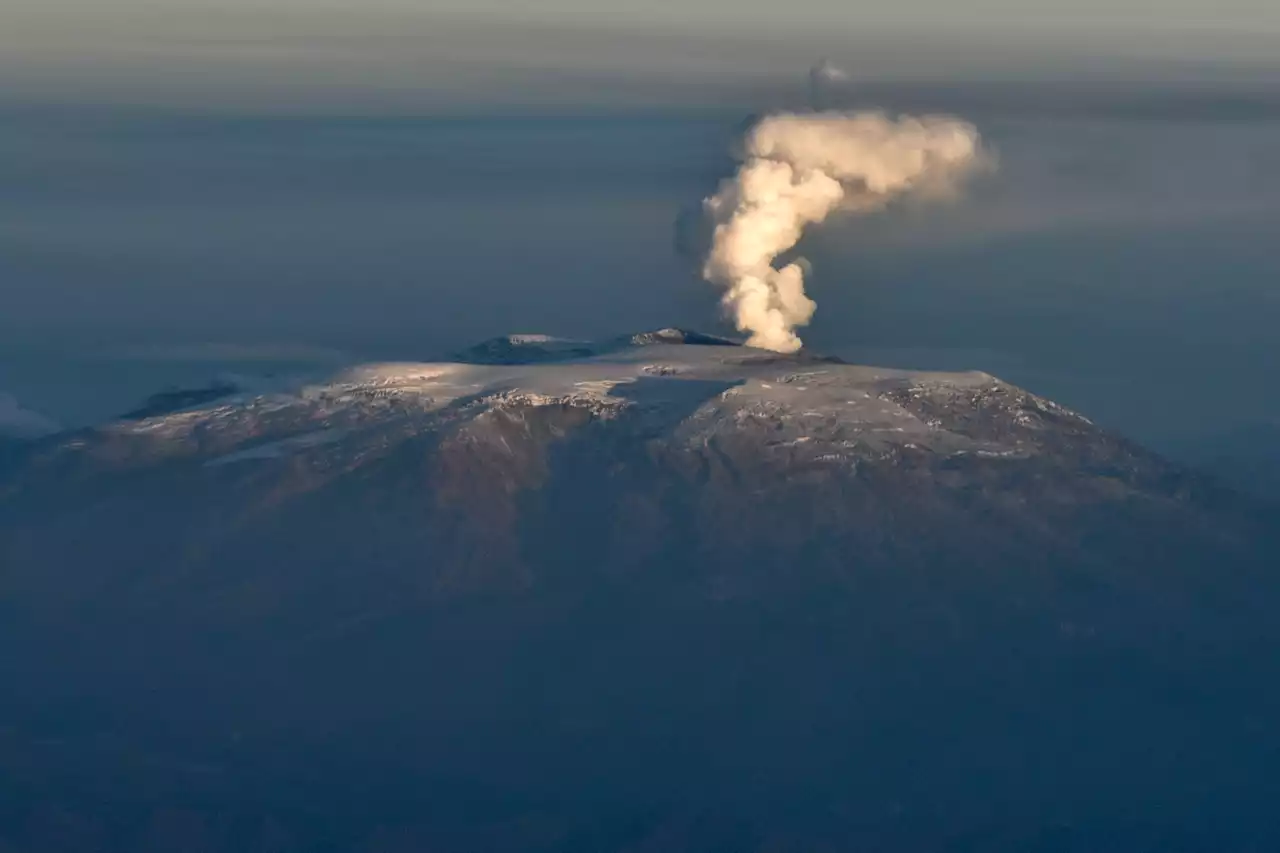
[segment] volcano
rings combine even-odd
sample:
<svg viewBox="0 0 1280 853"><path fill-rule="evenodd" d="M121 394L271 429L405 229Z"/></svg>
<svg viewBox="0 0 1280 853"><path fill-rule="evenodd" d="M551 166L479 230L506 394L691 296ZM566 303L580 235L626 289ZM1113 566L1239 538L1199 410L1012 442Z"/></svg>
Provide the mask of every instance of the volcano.
<svg viewBox="0 0 1280 853"><path fill-rule="evenodd" d="M672 328L598 343L519 334L478 345L448 362L359 365L320 382L261 395L228 388L96 427L14 445L0 463L0 751L0 850L49 851L143 849L260 850L1272 850L1271 802L1279 791L1276 509L1171 462L1055 403L984 373L929 373L851 365L804 351L786 356Z"/></svg>

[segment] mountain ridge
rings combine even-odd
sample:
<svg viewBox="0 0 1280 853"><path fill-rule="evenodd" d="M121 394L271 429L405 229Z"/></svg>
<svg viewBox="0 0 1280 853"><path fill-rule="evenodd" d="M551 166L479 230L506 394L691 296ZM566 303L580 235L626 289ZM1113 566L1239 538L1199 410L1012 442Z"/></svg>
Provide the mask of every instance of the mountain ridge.
<svg viewBox="0 0 1280 853"><path fill-rule="evenodd" d="M6 463L0 489L0 675L15 701L0 705L0 756L17 770L0 781L0 840L43 853L35 791L116 839L94 849L125 853L156 808L187 808L209 829L203 849L231 853L246 825L286 825L304 850L774 850L899 850L1087 851L1140 849L1157 832L1166 849L1271 850L1280 703L1274 513L1052 402L983 373L932 373L860 366L732 346L646 340L567 359L353 365L331 377L43 439ZM668 833L687 814L717 816L709 825ZM510 828L503 844L476 838L475 826ZM386 825L404 829L400 848L376 833Z"/></svg>
<svg viewBox="0 0 1280 853"><path fill-rule="evenodd" d="M0 520L93 500L134 500L124 489L151 481L194 494L219 494L273 517L259 493L267 483L282 508L337 489L357 488L381 495L401 476L389 467L404 452L423 452L421 494L410 494L412 505L450 493L466 504L477 490L491 495L473 506L478 520L501 506L510 526L529 512L515 497L540 493L564 477L569 491L588 481L604 505L637 500L651 513L670 514L654 502L671 489L700 489L710 503L730 505L741 499L727 483L678 484L690 471L727 472L738 485L753 480L762 505L800 483L799 505L810 501L809 492L882 501L894 492L917 495L893 525L906 526L911 514L942 513L930 537L961 534L960 520L980 510L1029 531L1068 521L1051 519L1110 506L1215 516L1222 507L1239 507L1232 525L1255 526L1265 510L1050 401L981 372L937 373L848 365L806 353L780 355L674 329L620 338L568 359L556 339L528 336L516 339L522 351L495 363L374 363L347 368L328 380L260 394L232 395L47 439L33 446L0 493ZM479 543L492 536L467 519L444 513L438 533L448 540ZM514 572L522 534L508 528L507 569L476 568L477 575ZM868 536L874 514L841 522ZM612 481L582 467L586 457L617 476ZM735 511L747 517L761 512L749 502Z"/></svg>

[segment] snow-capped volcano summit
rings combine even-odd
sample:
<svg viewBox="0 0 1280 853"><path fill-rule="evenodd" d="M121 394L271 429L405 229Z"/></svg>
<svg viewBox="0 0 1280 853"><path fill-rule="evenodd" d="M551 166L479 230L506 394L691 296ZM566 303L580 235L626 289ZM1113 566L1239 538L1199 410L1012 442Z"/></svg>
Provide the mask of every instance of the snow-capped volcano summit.
<svg viewBox="0 0 1280 853"><path fill-rule="evenodd" d="M937 838L900 848L879 845L898 820L881 799L943 810L966 799L970 778L953 779L943 758L970 749L994 763L992 793L1050 821L1062 796L1092 797L1101 781L1170 801L1187 793L1175 783L1235 748L1250 768L1261 716L1213 717L1199 698L1168 708L1185 683L1244 693L1278 681L1274 514L1045 399L982 372L936 373L851 365L804 352L784 356L689 332L665 330L596 343L523 335L486 343L449 362L359 364L316 383L171 395L123 420L22 445L0 463L0 671L33 719L60 719L70 695L105 720L161 717L153 729L105 735L71 754L146 754L179 742L193 764L228 768L192 781L158 760L138 771L149 790L196 790L211 809L241 790L294 792L303 783L235 750L241 741L321 756L336 734L361 740L360 765L394 768L448 799L460 777L482 792L458 812L525 827L511 803L577 803L573 780L590 780L590 803L712 802L725 813L768 816L821 804L833 838L866 849L947 849ZM1010 757L1007 741L1033 731L1050 775L1040 779ZM577 843L537 849L604 849L591 828L597 809L569 808ZM795 780L795 803L759 802L759 778ZM392 801L325 780L375 813ZM57 765L39 738L20 767ZM1123 750L1109 736L1115 720L1129 721ZM26 666L26 648L46 649L39 667ZM309 798L279 794L282 810Z"/></svg>
<svg viewBox="0 0 1280 853"><path fill-rule="evenodd" d="M124 420L69 437L54 453L87 460L128 446L135 459L188 457L208 465L282 458L290 447L304 463L313 453L328 457L348 451L370 457L360 435L397 433L407 438L505 413L567 407L587 410L596 418L622 419L630 426L662 424L666 439L681 446L727 436L762 438L759 452L766 457L781 448L837 466L887 452L1000 457L1029 456L1068 436L1102 435L1085 418L983 373L933 373L855 366L804 352L786 355L744 347L725 339L675 328L592 343L531 334L498 338L465 351L458 361L431 363L371 363L345 369L325 381L256 394L223 384L206 391L157 395L161 402L129 414Z"/></svg>
<svg viewBox="0 0 1280 853"><path fill-rule="evenodd" d="M0 496L0 519L47 510L51 523L90 524L69 539L86 543L109 528L95 526L96 512L147 512L147 501L163 496L166 514L189 506L162 536L175 549L207 524L232 524L220 545L253 560L249 530L273 528L288 517L321 531L306 540L355 535L366 522L379 528L384 542L425 537L437 568L421 576L437 592L539 582L526 539L532 523L548 535L581 510L597 517L595 559L601 565L636 559L635 546L668 548L663 531L682 530L690 552L721 553L758 538L763 549L803 531L814 548L825 536L854 547L859 562L903 560L926 542L928 553L983 561L993 543L1038 543L1039 559L1052 561L1084 525L1136 513L1133 530L1171 525L1203 546L1226 547L1254 522L1223 511L1237 497L1098 427L1085 417L984 373L931 373L851 365L803 352L788 356L682 330L662 330L594 343L528 335L504 338L473 348L469 361L370 364L344 369L328 380L258 393L223 394L46 440L18 462ZM366 516L372 506L390 502L385 513ZM545 518L549 506L564 504L555 519Z"/></svg>

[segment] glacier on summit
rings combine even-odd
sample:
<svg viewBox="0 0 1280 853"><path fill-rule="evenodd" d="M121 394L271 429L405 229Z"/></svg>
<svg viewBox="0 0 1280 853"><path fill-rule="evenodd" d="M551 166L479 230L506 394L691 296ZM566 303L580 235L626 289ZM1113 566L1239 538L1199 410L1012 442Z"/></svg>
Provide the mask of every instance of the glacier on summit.
<svg viewBox="0 0 1280 853"><path fill-rule="evenodd" d="M780 354L739 345L730 340L677 329L663 329L594 343L532 334L499 338L460 353L458 361L431 363L370 363L344 369L323 382L307 382L261 394L244 394L231 385L159 399L154 416L143 410L70 440L70 446L87 447L108 437L158 440L162 456L176 452L172 442L184 442L212 462L276 460L290 453L338 453L343 442L357 442L360 429L412 431L506 407L579 406L606 417L626 412L641 422L661 417L664 410L679 411L669 436L684 442L705 442L718 433L768 430L762 450L806 444L808 453L829 463L893 452L1016 457L1042 451L1038 424L1052 418L1056 430L1092 431L1089 420L982 372L938 373L857 366L808 353ZM978 412L1002 422L999 430L974 429ZM192 402L168 411L160 402Z"/></svg>

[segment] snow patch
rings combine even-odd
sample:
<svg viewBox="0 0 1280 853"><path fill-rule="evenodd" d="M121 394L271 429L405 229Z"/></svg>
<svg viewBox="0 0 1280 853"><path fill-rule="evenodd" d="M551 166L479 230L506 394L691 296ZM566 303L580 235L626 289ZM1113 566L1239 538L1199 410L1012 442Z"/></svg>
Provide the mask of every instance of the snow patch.
<svg viewBox="0 0 1280 853"><path fill-rule="evenodd" d="M516 345L522 345L556 343L569 343L580 344L586 342L552 336L544 334L514 334L507 336L506 340L510 343Z"/></svg>
<svg viewBox="0 0 1280 853"><path fill-rule="evenodd" d="M227 401L201 409L107 428L165 440L181 440L210 433L218 435L219 456L210 465L274 458L339 439L343 434L394 423L406 430L430 429L439 419L484 417L492 411L520 420L533 408L566 407L589 411L594 418L612 419L627 411L638 411L647 425L653 412L667 406L681 419L674 435L694 447L719 437L741 432L760 440L761 447L807 447L814 457L833 453L841 458L889 459L907 447L947 456L954 454L1016 456L1038 452L1037 431L1021 425L1015 438L992 429L988 440L981 439L987 419L1006 428L1062 408L982 374L928 373L811 361L787 355L745 360L739 347L690 344L700 338L675 329L642 334L643 346L611 342L587 347L592 354L560 360L377 363L346 368L325 383L297 385L289 392ZM564 340L534 334L498 339L503 345L558 346Z"/></svg>
<svg viewBox="0 0 1280 853"><path fill-rule="evenodd" d="M331 429L294 436L289 438L257 446L216 458L205 463L204 467L216 467L239 462L278 459L298 451L321 446L339 441L347 434L347 430Z"/></svg>

